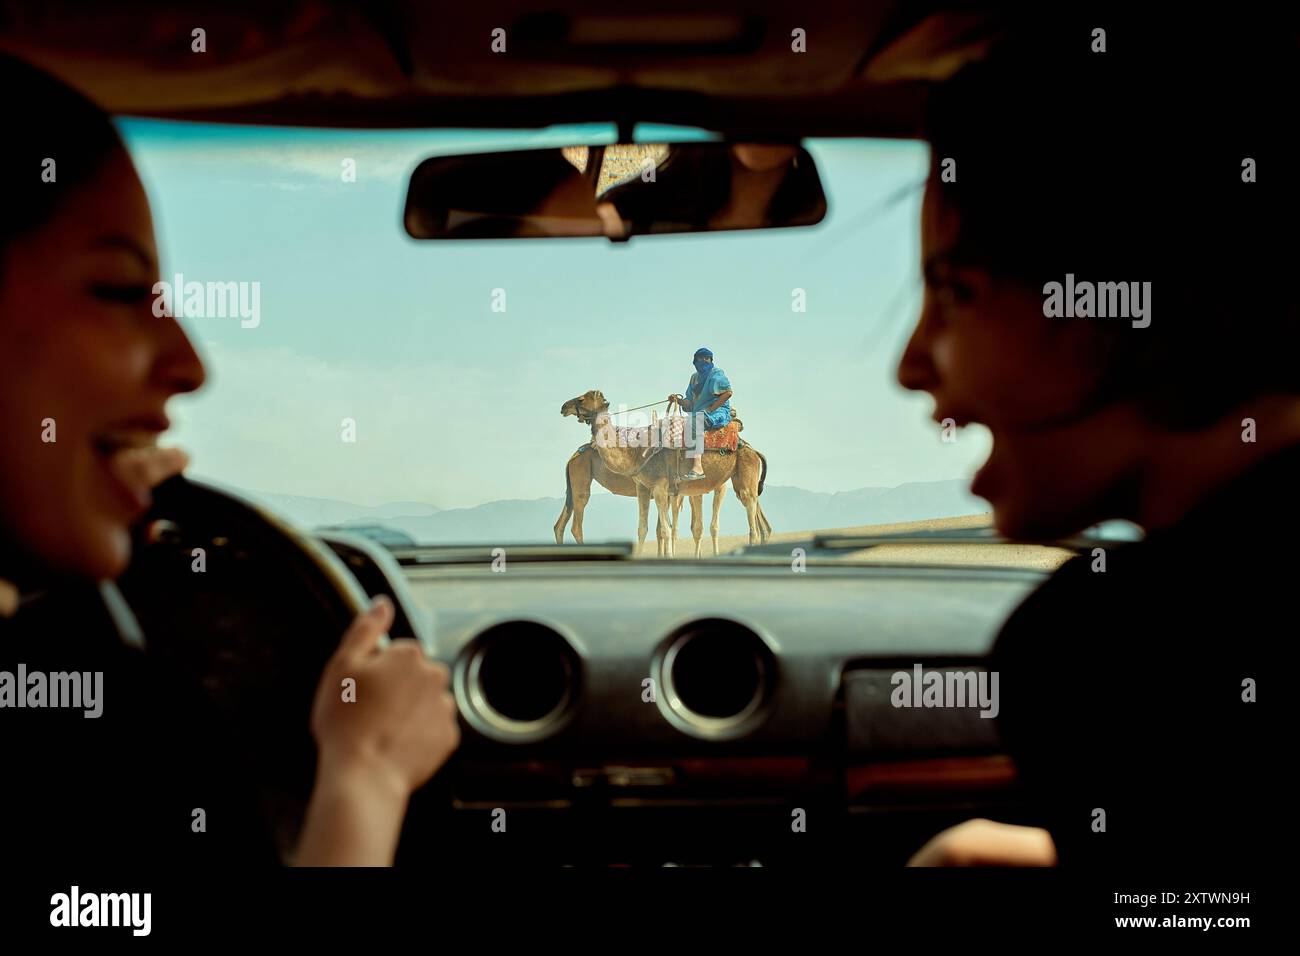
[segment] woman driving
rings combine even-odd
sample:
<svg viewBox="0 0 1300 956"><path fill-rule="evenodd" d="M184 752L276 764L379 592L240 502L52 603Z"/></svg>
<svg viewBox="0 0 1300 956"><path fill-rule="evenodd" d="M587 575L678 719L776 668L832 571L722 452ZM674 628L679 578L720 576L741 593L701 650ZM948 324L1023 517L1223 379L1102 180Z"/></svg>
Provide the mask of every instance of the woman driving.
<svg viewBox="0 0 1300 956"><path fill-rule="evenodd" d="M150 488L185 467L185 454L156 445L168 426L166 401L203 385L204 368L178 323L152 309L159 266L149 205L132 163L107 114L58 80L8 56L0 56L0 88L7 92L6 120L15 134L0 153L3 217L0 226L0 673L102 674L103 712L97 717L43 707L44 697L10 682L0 701L0 741L12 770L1 799L14 856L61 853L73 861L165 857L178 862L272 860L268 843L258 838L258 809L238 778L238 754L226 752L218 726L201 702L144 655L119 646L106 620L78 596L123 572L131 556L131 527L150 505ZM425 659L414 641L379 642L394 618L391 604L382 599L354 621L321 679L310 721L317 745L317 777L293 861L309 865L384 865L392 862L408 799L458 746L457 714L445 667ZM356 681L355 701L345 701L339 688L346 677Z"/></svg>

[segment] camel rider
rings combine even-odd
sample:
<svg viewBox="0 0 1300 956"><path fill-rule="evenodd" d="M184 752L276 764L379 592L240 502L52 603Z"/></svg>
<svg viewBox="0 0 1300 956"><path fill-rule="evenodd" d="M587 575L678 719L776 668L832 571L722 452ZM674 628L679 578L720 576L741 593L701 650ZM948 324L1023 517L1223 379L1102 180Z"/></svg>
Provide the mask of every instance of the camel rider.
<svg viewBox="0 0 1300 956"><path fill-rule="evenodd" d="M697 425L702 422L705 431L712 431L726 426L732 419L730 400L732 394L731 385L724 371L713 363L713 352L703 347L695 352L693 359L695 371L691 378L685 395L669 395L669 401L677 401L684 412L695 415ZM687 455L691 463L691 469L683 476L683 480L693 480L705 477L700 454L688 450Z"/></svg>

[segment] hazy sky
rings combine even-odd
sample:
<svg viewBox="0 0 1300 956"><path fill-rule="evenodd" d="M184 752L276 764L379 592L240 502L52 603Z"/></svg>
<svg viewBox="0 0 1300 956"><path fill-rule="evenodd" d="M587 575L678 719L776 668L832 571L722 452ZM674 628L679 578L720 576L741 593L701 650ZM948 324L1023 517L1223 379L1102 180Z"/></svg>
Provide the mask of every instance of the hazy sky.
<svg viewBox="0 0 1300 956"><path fill-rule="evenodd" d="M601 126L529 132L291 131L126 120L121 124L153 202L166 280L179 271L190 281L261 282L260 326L242 329L238 318L193 318L184 323L209 364L209 382L200 394L174 402L175 441L192 451L194 473L256 491L336 498L364 504L417 499L443 508L563 494L563 463L589 432L557 411L565 399L597 387L615 404L640 405L686 389L694 349L708 345L732 381L748 439L768 456L770 483L831 491L969 476L987 452L987 435L968 429L953 445L940 442L927 397L906 394L892 373L920 301L919 208L928 152L924 144L875 140L809 140L830 200L830 214L818 228L642 239L616 246L603 239L422 243L409 239L399 224L407 176L418 160L435 153L612 140ZM807 312L791 312L794 288L806 289ZM356 159L357 182L342 182L343 159ZM356 443L341 440L344 418L356 419ZM495 288L506 291L506 313L490 310Z"/></svg>

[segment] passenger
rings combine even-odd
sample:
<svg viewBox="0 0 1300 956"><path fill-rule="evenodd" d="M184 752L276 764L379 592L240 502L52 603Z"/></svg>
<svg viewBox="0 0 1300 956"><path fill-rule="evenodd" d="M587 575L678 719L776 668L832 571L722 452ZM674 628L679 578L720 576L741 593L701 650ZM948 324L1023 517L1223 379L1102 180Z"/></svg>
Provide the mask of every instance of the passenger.
<svg viewBox="0 0 1300 956"><path fill-rule="evenodd" d="M1225 874L1275 853L1283 764L1265 740L1284 692L1278 656L1291 641L1300 476L1300 324L1295 293L1278 285L1295 247L1284 236L1295 206L1294 125L1267 113L1265 89L1294 89L1296 82L1241 72L1231 90L1179 89L1186 112L1161 99L1149 80L1129 79L1124 61L1085 53L1080 61L1057 65L1008 55L969 68L939 89L930 116L932 165L921 214L925 293L921 314L898 367L901 384L932 395L936 421L987 426L993 448L971 489L992 503L997 529L1015 539L1042 541L1073 535L1107 519L1128 520L1146 531L1142 542L1090 551L1065 564L1014 613L1000 633L989 666L1001 674L1000 730L1024 786L1029 809L1012 821L973 820L941 834L916 853L913 864L1103 864L1124 873L1143 863L1194 865ZM1076 279L1109 296L1107 317L1081 294L1066 314L1050 301Z"/></svg>
<svg viewBox="0 0 1300 956"><path fill-rule="evenodd" d="M6 121L15 132L0 156L0 562L0 671L103 672L102 712L91 719L80 710L56 712L16 705L26 688L0 682L0 740L7 770L0 811L7 826L5 854L15 867L36 856L107 863L165 857L179 864L273 862L274 856L259 813L209 710L148 655L121 646L105 616L77 596L124 571L130 558L131 527L149 505L151 487L185 466L185 455L153 444L168 425L163 406L171 396L196 390L205 379L202 363L176 321L152 313L158 262L150 210L140 181L111 121L99 108L57 80L8 56L0 56L0 88L6 94ZM394 607L383 599L354 621L320 682L310 723L317 743L316 779L294 861L301 864L386 864L392 861L408 798L445 760L458 743L457 717L445 667L412 656L409 641L376 646L393 619ZM344 676L357 680L356 702L343 703L339 689ZM192 831L195 809L204 810L207 833Z"/></svg>
<svg viewBox="0 0 1300 956"><path fill-rule="evenodd" d="M694 373L691 377L685 395L671 394L668 401L679 405L683 411L696 416L696 421L702 423L704 431L713 431L727 426L732 420L730 400L733 394L729 380L722 369L714 365L713 354L709 349L701 347L693 356ZM689 471L681 476L683 480L696 480L704 477L700 451L687 447L686 455L692 466ZM697 442L694 449L699 449L703 446Z"/></svg>

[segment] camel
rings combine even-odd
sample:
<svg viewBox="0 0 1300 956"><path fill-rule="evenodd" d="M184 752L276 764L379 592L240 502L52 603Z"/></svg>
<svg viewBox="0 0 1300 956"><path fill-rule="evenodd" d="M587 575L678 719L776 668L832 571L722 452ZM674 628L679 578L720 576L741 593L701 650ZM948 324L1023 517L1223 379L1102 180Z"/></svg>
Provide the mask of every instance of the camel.
<svg viewBox="0 0 1300 956"><path fill-rule="evenodd" d="M729 479L747 514L751 545L766 541L771 528L758 502L766 472L765 459L749 446L745 446L752 454L725 454L706 453L701 463L706 477L692 481L680 481L677 477L677 456L656 449L646 456L646 449L620 446L609 438L608 402L599 390L591 390L564 403L561 409L562 416L572 415L592 428L593 446L607 472L631 478L655 501L657 509L656 537L659 557L672 557L674 543L670 528L670 515L675 494L692 498L692 524L698 557L701 537L700 496L711 491L715 492L713 531L715 554L717 547L717 517L722 497L716 493Z"/></svg>
<svg viewBox="0 0 1300 956"><path fill-rule="evenodd" d="M738 493L751 467L759 470L757 493L761 495L766 473L766 460L756 449L742 441L736 453L738 457L747 459L732 475L732 484ZM695 558L699 558L701 554L702 520L702 495L691 495L689 499L691 507L691 527L695 544ZM714 491L712 518L710 527L714 558L718 555L718 528L721 503L726 494L726 484L721 484ZM762 510L760 501L758 505L760 540L765 544L773 530ZM679 514L683 497L679 494L672 503L672 538L675 550ZM741 430L738 413L733 408L733 418Z"/></svg>
<svg viewBox="0 0 1300 956"><path fill-rule="evenodd" d="M766 463L765 457L750 445L742 444L737 451L737 467L731 478L732 487L737 493L737 497L743 502L745 497L740 494L752 469L757 469L759 476L756 495L760 495L765 481ZM691 508L691 528L695 544L695 558L701 557L702 519L702 495L688 495ZM714 556L718 555L719 510L726 493L726 484L722 483L715 489L710 529ZM758 527L758 541L766 544L772 532L772 527L761 507L761 503L755 498ZM678 495L672 504L672 538L675 546L677 535L677 524L683 495ZM750 544L755 544L755 529L751 523Z"/></svg>
<svg viewBox="0 0 1300 956"><path fill-rule="evenodd" d="M608 472L595 449L585 444L571 456L566 465L566 491L565 502L553 530L557 544L563 543L565 529L572 516L572 535L579 544L583 543L583 518L591 493L591 485L594 480L616 496L638 497L639 515L637 538L637 553L643 548L648 529L649 494L631 478ZM712 524L714 555L718 554L717 541L717 515L727 487L723 485L714 491L714 519ZM681 507L681 495L673 496L671 507L671 535L675 546L678 535L678 520ZM700 556L701 523L692 518L692 527L696 541L696 557ZM697 496L691 499L693 516L698 509L699 501ZM741 453L756 454L752 449L744 448Z"/></svg>
<svg viewBox="0 0 1300 956"><path fill-rule="evenodd" d="M636 553L642 552L648 528L649 493L629 477L608 472L598 454L589 444L581 446L566 463L566 494L561 513L553 529L557 544L563 544L564 531L571 516L573 537L580 544L584 543L583 522L586 507L589 502L593 480L615 495L637 498L639 514ZM672 520L671 534L675 545L677 537L677 522L681 504L680 496L674 496L671 504ZM720 488L714 496L725 493L725 488ZM699 549L697 540L697 558Z"/></svg>
<svg viewBox="0 0 1300 956"><path fill-rule="evenodd" d="M611 439L613 427L608 414L608 403L599 392L591 391L563 404L561 410L562 416L574 415L581 422L590 426L593 439L591 446L597 453L605 470L632 480L637 484L639 505L646 497L654 498L657 508L656 540L658 557L672 557L672 546L668 522L673 493L671 477L667 470L668 456L657 453L646 455L647 449L623 446Z"/></svg>
<svg viewBox="0 0 1300 956"><path fill-rule="evenodd" d="M557 544L562 544L566 525L572 515L572 535L579 544L583 543L583 517L590 497L593 480L617 496L638 497L639 516L638 535L638 552L644 543L648 527L649 495L630 477L610 472L605 466L596 450L590 445L583 445L571 456L566 465L566 492L565 503L554 529Z"/></svg>
<svg viewBox="0 0 1300 956"><path fill-rule="evenodd" d="M699 558L701 554L702 522L702 495L693 495L688 498L691 506L691 528L695 545L695 557ZM713 493L713 502L712 519L710 528L713 546L713 556L718 556L718 537L719 515L721 504L726 494L726 483L717 486ZM678 522L683 496L679 494L671 501L671 534L674 552L676 549Z"/></svg>

